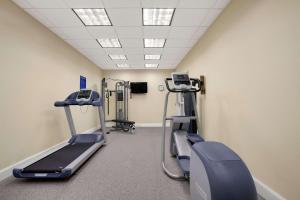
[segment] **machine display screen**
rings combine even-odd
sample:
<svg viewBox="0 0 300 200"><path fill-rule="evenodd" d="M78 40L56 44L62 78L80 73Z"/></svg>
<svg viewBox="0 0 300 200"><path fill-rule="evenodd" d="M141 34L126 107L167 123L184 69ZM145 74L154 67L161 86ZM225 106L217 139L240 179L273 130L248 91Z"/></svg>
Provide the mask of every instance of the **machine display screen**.
<svg viewBox="0 0 300 200"><path fill-rule="evenodd" d="M173 78L172 76L175 85L179 85L182 84L186 85L190 85L190 80L188 74L173 74Z"/></svg>
<svg viewBox="0 0 300 200"><path fill-rule="evenodd" d="M86 89L86 77L82 76L80 76L80 90L85 89Z"/></svg>
<svg viewBox="0 0 300 200"><path fill-rule="evenodd" d="M92 91L90 90L83 90L79 91L77 98L78 99L90 99L90 98Z"/></svg>

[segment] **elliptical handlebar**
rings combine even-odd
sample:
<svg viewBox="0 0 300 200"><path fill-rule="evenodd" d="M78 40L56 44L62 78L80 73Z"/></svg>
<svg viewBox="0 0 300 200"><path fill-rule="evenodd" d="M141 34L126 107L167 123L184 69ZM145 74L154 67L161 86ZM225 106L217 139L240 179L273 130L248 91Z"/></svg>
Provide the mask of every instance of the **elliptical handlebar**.
<svg viewBox="0 0 300 200"><path fill-rule="evenodd" d="M202 88L202 84L200 79L192 78L190 78L190 81L193 81L194 84L191 85L197 85L197 88L185 89L179 89L171 88L169 84L169 81L172 81L172 78L166 78L165 81L166 86L169 92L176 93L181 93L196 92L200 92Z"/></svg>

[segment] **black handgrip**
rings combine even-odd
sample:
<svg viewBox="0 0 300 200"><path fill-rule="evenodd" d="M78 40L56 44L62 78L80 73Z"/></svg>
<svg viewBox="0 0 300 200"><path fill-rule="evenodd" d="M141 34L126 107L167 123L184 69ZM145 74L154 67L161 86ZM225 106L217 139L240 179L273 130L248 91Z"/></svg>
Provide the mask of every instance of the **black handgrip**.
<svg viewBox="0 0 300 200"><path fill-rule="evenodd" d="M171 89L169 85L169 81L173 80L171 79L173 78L166 78L165 81L166 86L168 90L168 91L173 92L178 92L174 89Z"/></svg>
<svg viewBox="0 0 300 200"><path fill-rule="evenodd" d="M169 91L175 93L180 93L184 92L182 93L195 92L200 92L201 90L201 83L200 79L192 78L189 79L196 82L198 86L197 87L197 89L193 88L185 90L182 90L170 88L169 83L170 80L171 82L172 78L166 78L165 81L166 86L168 90Z"/></svg>
<svg viewBox="0 0 300 200"><path fill-rule="evenodd" d="M55 107L64 107L66 104L66 102L64 101L56 101L54 104Z"/></svg>
<svg viewBox="0 0 300 200"><path fill-rule="evenodd" d="M77 101L78 105L80 106L87 105L87 102L83 101Z"/></svg>

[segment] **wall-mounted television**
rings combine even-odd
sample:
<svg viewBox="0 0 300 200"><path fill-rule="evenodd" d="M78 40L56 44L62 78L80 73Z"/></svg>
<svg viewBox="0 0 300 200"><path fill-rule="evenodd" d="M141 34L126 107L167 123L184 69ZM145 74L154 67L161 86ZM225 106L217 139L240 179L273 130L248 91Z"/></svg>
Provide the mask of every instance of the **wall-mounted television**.
<svg viewBox="0 0 300 200"><path fill-rule="evenodd" d="M130 85L131 93L140 94L147 93L148 91L148 89L147 82L131 82Z"/></svg>

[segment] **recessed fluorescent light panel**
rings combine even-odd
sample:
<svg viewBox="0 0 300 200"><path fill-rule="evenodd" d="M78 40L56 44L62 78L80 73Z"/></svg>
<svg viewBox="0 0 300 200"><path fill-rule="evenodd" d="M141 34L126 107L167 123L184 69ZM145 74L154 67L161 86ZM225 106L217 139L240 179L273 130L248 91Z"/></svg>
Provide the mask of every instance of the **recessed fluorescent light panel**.
<svg viewBox="0 0 300 200"><path fill-rule="evenodd" d="M121 45L118 39L116 38L106 38L102 39L97 39L98 43L102 46L100 47L107 48L121 48Z"/></svg>
<svg viewBox="0 0 300 200"><path fill-rule="evenodd" d="M104 8L98 8L96 9L72 9L84 24L86 26L110 26L112 25Z"/></svg>
<svg viewBox="0 0 300 200"><path fill-rule="evenodd" d="M145 68L158 68L158 64L145 64Z"/></svg>
<svg viewBox="0 0 300 200"><path fill-rule="evenodd" d="M126 56L124 55L111 55L110 53L109 57L113 60L127 60Z"/></svg>
<svg viewBox="0 0 300 200"><path fill-rule="evenodd" d="M160 60L161 56L162 55L150 55L146 54L144 58L146 60Z"/></svg>
<svg viewBox="0 0 300 200"><path fill-rule="evenodd" d="M147 48L152 48L150 47L155 48L163 48L165 44L165 41L167 40L163 39L144 39L144 47Z"/></svg>
<svg viewBox="0 0 300 200"><path fill-rule="evenodd" d="M174 11L176 9L169 9L171 8L166 9L156 8L152 8L150 9L143 9L143 25L146 26L150 26L154 25L161 26L170 26L173 17Z"/></svg>
<svg viewBox="0 0 300 200"><path fill-rule="evenodd" d="M125 63L121 63L123 64L117 64L117 67L122 68L129 68L129 65Z"/></svg>

